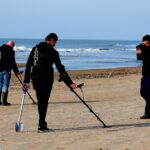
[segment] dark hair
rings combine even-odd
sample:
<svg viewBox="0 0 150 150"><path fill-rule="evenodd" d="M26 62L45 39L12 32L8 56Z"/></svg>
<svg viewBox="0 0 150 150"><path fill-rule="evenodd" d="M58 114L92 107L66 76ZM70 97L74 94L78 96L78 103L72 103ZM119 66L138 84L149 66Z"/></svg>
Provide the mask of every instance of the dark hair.
<svg viewBox="0 0 150 150"><path fill-rule="evenodd" d="M53 39L57 41L58 39L58 38L57 34L53 33L48 34L45 38L45 42L46 41Z"/></svg>
<svg viewBox="0 0 150 150"><path fill-rule="evenodd" d="M146 35L143 37L143 41L149 41L150 43L150 35L146 34L148 35Z"/></svg>
<svg viewBox="0 0 150 150"><path fill-rule="evenodd" d="M143 50L147 49L147 45L146 47L143 43L138 45L137 44L136 49L140 49L141 51L145 51Z"/></svg>
<svg viewBox="0 0 150 150"><path fill-rule="evenodd" d="M144 44L140 44L136 46L136 49L142 49L140 50L144 49L145 45Z"/></svg>

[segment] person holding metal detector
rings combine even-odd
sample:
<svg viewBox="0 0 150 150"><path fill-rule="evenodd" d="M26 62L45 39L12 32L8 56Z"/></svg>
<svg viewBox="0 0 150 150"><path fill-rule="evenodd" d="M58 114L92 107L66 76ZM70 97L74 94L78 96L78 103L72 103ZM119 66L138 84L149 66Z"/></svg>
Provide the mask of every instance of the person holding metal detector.
<svg viewBox="0 0 150 150"><path fill-rule="evenodd" d="M7 106L11 105L12 104L7 102L8 92L9 84L11 76L11 70L12 68L16 76L18 76L20 74L17 66L15 60L15 53L13 49L15 45L14 41L8 41L7 44L3 44L0 48L0 105ZM1 99L1 95L2 97L2 102Z"/></svg>
<svg viewBox="0 0 150 150"><path fill-rule="evenodd" d="M136 45L136 50L137 58L138 60L142 60L143 63L142 70L141 87L140 92L142 97L144 98L145 102L146 102L144 115L139 118L142 119L150 119L150 35L145 35L143 38L143 43L138 45L137 47Z"/></svg>
<svg viewBox="0 0 150 150"><path fill-rule="evenodd" d="M45 41L40 43L34 47L33 48L31 52L27 61L25 72L24 83L24 87L28 87L26 89L30 88L29 87L30 79L31 78L33 85L33 87L35 90L38 102L38 108L39 118L38 131L43 132L51 130L47 127L46 116L48 104L48 102L51 92L53 84L54 77L53 76L54 71L53 66L53 64L55 64L58 71L65 79L67 82L73 89L77 87L78 86L74 83L72 81L65 69L65 68L62 64L60 59L59 54L54 47L58 40L58 36L54 33L50 33L45 37Z"/></svg>

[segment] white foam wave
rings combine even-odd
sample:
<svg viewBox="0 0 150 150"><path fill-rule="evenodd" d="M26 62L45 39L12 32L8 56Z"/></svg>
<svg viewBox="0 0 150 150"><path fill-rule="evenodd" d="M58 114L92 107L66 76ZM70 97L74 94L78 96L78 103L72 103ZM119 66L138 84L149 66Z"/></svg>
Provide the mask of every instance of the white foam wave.
<svg viewBox="0 0 150 150"><path fill-rule="evenodd" d="M136 49L134 48L129 48L131 49L127 49L125 50L132 51L136 51Z"/></svg>
<svg viewBox="0 0 150 150"><path fill-rule="evenodd" d="M24 51L31 51L32 48L29 48L25 46L15 46L14 49L16 51L21 51L19 52Z"/></svg>
<svg viewBox="0 0 150 150"><path fill-rule="evenodd" d="M61 53L64 53L62 52L67 53L74 53L78 54L83 53L97 53L101 54L99 53L104 53L108 51L111 52L109 51L114 51L113 49L103 48L58 48L57 51ZM15 46L14 49L16 52L27 52L32 50L32 48L24 46ZM131 51L135 51L135 48L124 48L124 50ZM120 49L121 51L121 48Z"/></svg>
<svg viewBox="0 0 150 150"><path fill-rule="evenodd" d="M103 48L58 48L57 51L60 52L67 52L65 53L72 52L78 52L76 53L85 52L96 53L100 53L100 52L109 50L111 49ZM16 46L15 45L14 50L19 52L24 51L31 51L32 49L33 48L29 48L25 46Z"/></svg>
<svg viewBox="0 0 150 150"><path fill-rule="evenodd" d="M126 48L130 47L132 48L137 46L135 45L137 44L123 44L117 43L113 46L116 47L125 47L123 48L128 47Z"/></svg>
<svg viewBox="0 0 150 150"><path fill-rule="evenodd" d="M68 49L60 48L56 50L60 51L58 52L78 52L76 53L80 52L84 52L97 53L101 53L102 51L106 51L110 49L102 48L84 48L70 49L72 48Z"/></svg>

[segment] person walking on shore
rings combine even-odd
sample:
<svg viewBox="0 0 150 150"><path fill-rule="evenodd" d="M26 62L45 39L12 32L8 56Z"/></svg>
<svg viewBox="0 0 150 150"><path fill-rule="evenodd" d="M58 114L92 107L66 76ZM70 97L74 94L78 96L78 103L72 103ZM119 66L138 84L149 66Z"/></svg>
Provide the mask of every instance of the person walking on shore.
<svg viewBox="0 0 150 150"><path fill-rule="evenodd" d="M143 44L141 44L137 46L136 45L136 50L137 58L138 60L142 60L143 63L142 70L141 87L140 91L141 95L144 99L146 103L145 107L145 111L144 115L139 118L144 119L150 119L150 35L145 35L143 38Z"/></svg>
<svg viewBox="0 0 150 150"><path fill-rule="evenodd" d="M0 105L7 106L8 106L12 104L7 102L8 92L9 84L11 76L11 69L13 69L14 73L17 75L19 75L19 71L17 65L16 66L15 55L15 51L13 49L15 44L14 41L8 41L7 44L3 44L0 48ZM2 97L2 102L1 99L1 95Z"/></svg>
<svg viewBox="0 0 150 150"><path fill-rule="evenodd" d="M58 36L54 33L51 33L45 38L45 42L42 42L35 46L32 50L27 61L25 73L24 82L25 88L29 88L30 77L32 80L34 90L35 89L38 102L38 108L39 118L38 131L42 132L47 131L49 131L49 128L47 126L47 122L45 121L47 110L48 105L48 101L50 96L53 84L54 77L53 76L54 71L52 65L55 64L58 71L65 79L72 88L76 88L77 87L76 84L74 84L69 76L66 71L64 66L61 64L61 60L60 59L59 54L54 48L55 45L58 40Z"/></svg>

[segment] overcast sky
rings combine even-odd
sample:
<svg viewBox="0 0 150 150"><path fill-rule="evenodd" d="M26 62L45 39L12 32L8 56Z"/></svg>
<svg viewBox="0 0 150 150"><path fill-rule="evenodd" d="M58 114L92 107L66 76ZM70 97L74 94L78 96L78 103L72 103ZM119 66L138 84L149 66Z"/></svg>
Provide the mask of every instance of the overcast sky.
<svg viewBox="0 0 150 150"><path fill-rule="evenodd" d="M0 38L42 38L46 36L49 32L56 32L60 39L84 39L117 40L141 40L142 36L150 33L150 0L0 0L1 5L0 10Z"/></svg>

